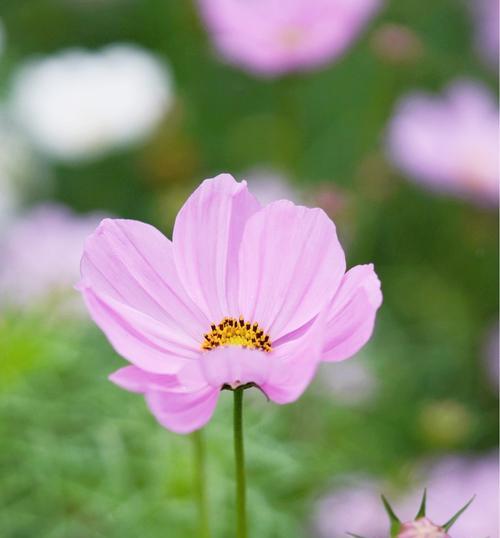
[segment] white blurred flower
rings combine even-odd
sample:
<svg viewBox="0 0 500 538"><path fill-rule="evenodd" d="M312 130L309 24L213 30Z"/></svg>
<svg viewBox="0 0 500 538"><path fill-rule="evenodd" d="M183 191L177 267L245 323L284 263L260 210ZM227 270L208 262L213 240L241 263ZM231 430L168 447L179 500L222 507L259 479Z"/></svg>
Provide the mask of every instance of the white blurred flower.
<svg viewBox="0 0 500 538"><path fill-rule="evenodd" d="M272 202L282 199L287 199L296 202L300 202L300 196L298 192L284 175L279 172L264 168L254 168L242 176L247 180L250 190L256 197L261 204L266 205Z"/></svg>
<svg viewBox="0 0 500 538"><path fill-rule="evenodd" d="M74 296L76 302L81 303L73 288L79 277L79 264L85 238L95 229L102 216L95 214L80 216L75 214L68 207L54 204L41 204L13 220L5 230L0 243L0 303L3 307L7 306L23 309L29 309L54 300L59 304Z"/></svg>
<svg viewBox="0 0 500 538"><path fill-rule="evenodd" d="M14 216L18 209L26 192L30 190L40 191L47 179L47 173L42 163L36 159L29 146L26 142L0 112L0 235L7 222Z"/></svg>
<svg viewBox="0 0 500 538"><path fill-rule="evenodd" d="M330 368L325 368L326 365L320 365L318 380L320 389L335 400L345 405L352 406L360 405L370 400L376 393L378 384L375 374L364 363L361 358L357 356L356 360L339 362L334 369Z"/></svg>
<svg viewBox="0 0 500 538"><path fill-rule="evenodd" d="M11 105L13 116L42 150L55 157L69 161L95 157L114 147L126 145L144 137L158 124L172 103L170 74L166 66L148 52L131 45L116 44L95 52L73 49L64 51L56 55L32 61L22 67L14 78L11 97Z"/></svg>

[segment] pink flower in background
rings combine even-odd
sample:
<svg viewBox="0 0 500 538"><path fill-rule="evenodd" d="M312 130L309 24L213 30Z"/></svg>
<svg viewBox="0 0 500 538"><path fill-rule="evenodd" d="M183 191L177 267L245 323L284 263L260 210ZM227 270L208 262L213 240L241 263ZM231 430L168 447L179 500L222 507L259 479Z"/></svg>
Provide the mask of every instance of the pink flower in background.
<svg viewBox="0 0 500 538"><path fill-rule="evenodd" d="M15 219L5 228L5 232L0 241L0 302L3 306L8 305L24 308L55 298L74 294L73 287L78 276L79 260L85 239L102 217L97 215L78 216L65 206L53 204L43 204L33 208Z"/></svg>
<svg viewBox="0 0 500 538"><path fill-rule="evenodd" d="M389 525L387 516L384 511L380 498L380 494L385 488L379 484L367 481L361 482L357 481L357 483L337 490L322 498L318 503L313 524L314 536L321 538L335 538L345 536L349 532L372 538L381 538L387 536Z"/></svg>
<svg viewBox="0 0 500 538"><path fill-rule="evenodd" d="M488 330L483 342L482 356L482 360L485 367L487 379L493 389L498 393L500 379L499 378L500 371L499 356L500 356L499 343L500 334L498 322L495 322Z"/></svg>
<svg viewBox="0 0 500 538"><path fill-rule="evenodd" d="M393 162L412 178L435 191L454 194L484 204L498 204L498 106L492 94L484 87L476 83L463 81L451 84L443 96L436 97L423 93L417 93L404 97L397 107L388 129L388 150Z"/></svg>
<svg viewBox="0 0 500 538"><path fill-rule="evenodd" d="M470 0L470 6L475 22L475 37L476 47L487 63L498 69L499 55L499 0Z"/></svg>
<svg viewBox="0 0 500 538"><path fill-rule="evenodd" d="M320 361L340 361L355 354L370 337L381 300L380 283L371 265L356 266L346 273L344 253L337 239L335 227L322 210L305 208L283 200L262 207L248 190L245 182L238 183L230 175L224 174L203 182L182 207L176 219L172 242L151 226L135 221L106 219L87 240L81 266L82 279L79 286L91 315L118 352L133 364L112 374L111 380L126 389L144 394L150 409L161 424L177 433L187 433L203 426L213 414L221 390L254 383L275 403L285 404L296 400L309 384Z"/></svg>
<svg viewBox="0 0 500 538"><path fill-rule="evenodd" d="M360 31L363 26L380 5L380 0L283 0L199 0L202 14L218 50L226 60L254 73L266 76L276 76L287 72L311 69L325 64L333 60L343 53Z"/></svg>
<svg viewBox="0 0 500 538"><path fill-rule="evenodd" d="M378 57L384 61L395 64L402 64L413 63L419 60L422 56L424 52L424 45L417 33L405 25L392 23L386 23L378 26L371 38L371 47Z"/></svg>

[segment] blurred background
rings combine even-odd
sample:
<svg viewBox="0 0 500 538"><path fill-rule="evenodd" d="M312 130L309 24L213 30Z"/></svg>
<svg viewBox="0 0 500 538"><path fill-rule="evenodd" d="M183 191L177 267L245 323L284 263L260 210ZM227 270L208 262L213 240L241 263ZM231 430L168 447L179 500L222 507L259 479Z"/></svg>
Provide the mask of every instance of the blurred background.
<svg viewBox="0 0 500 538"><path fill-rule="evenodd" d="M282 198L325 209L336 223L350 265L374 262L385 293L373 340L355 358L322 369L301 401L284 407L268 404L257 390L248 392L246 415L251 537L339 538L349 531L373 538L386 537L388 525L378 494L386 493L403 519L414 516L423 487L429 487L429 515L442 524L475 493L477 499L454 528L453 538L498 538L498 190L498 0L349 0L184 0L2 0L0 4L0 536L6 538L183 537L196 535L190 440L159 428L141 398L109 384L107 375L124 364L87 316L74 288L83 241L104 215L147 220L169 235L179 206L202 179L226 171L248 182L263 203ZM214 537L233 536L233 469L229 396L207 429L209 493Z"/></svg>

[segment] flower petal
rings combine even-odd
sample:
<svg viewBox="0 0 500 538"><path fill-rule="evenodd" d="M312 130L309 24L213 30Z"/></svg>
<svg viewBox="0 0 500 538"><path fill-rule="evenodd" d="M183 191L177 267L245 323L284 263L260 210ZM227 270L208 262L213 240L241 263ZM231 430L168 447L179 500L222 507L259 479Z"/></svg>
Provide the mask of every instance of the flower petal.
<svg viewBox="0 0 500 538"><path fill-rule="evenodd" d="M104 219L95 232L87 239L81 265L82 280L84 285L91 288L99 295L104 294L164 324L175 331L177 340L198 347L208 321L186 294L177 274L174 261L171 242L160 232L152 226L134 220Z"/></svg>
<svg viewBox="0 0 500 538"><path fill-rule="evenodd" d="M261 387L271 400L277 403L282 404L293 402L300 397L313 378L321 358L321 352L323 348L325 332L326 312L322 311L300 336L294 340L289 340L278 346L273 354L270 371L267 380Z"/></svg>
<svg viewBox="0 0 500 538"><path fill-rule="evenodd" d="M201 309L211 322L219 322L224 316L238 316L237 303L238 251L245 223L250 216L259 210L260 206L256 199L249 193L245 182L238 183L228 174L222 174L214 178L205 180L186 202L177 216L173 234L174 256L179 276L191 298Z"/></svg>
<svg viewBox="0 0 500 538"><path fill-rule="evenodd" d="M207 383L211 386L219 389L225 384L235 387L252 382L260 386L264 384L267 380L273 358L272 353L267 353L262 351L243 348L236 346L229 346L225 347L220 347L202 354L200 359L197 363Z"/></svg>
<svg viewBox="0 0 500 538"><path fill-rule="evenodd" d="M111 374L108 379L115 384L120 387L131 392L144 393L156 389L160 390L178 387L179 384L176 377L172 375L167 375L153 374L140 369L135 366L130 365L119 369Z"/></svg>
<svg viewBox="0 0 500 538"><path fill-rule="evenodd" d="M246 320L258 322L271 337L273 341L300 327L315 317L332 298L338 287L345 270L345 257L337 238L334 224L322 210L305 208L286 201L278 201L267 206L249 219L243 235L239 261L240 283L240 311Z"/></svg>
<svg viewBox="0 0 500 538"><path fill-rule="evenodd" d="M136 310L106 295L98 296L93 289L82 285L80 288L86 304L92 318L105 334L117 352L138 367L149 372L161 374L171 374L177 372L188 360L197 358L200 352L189 345L178 341L174 332L164 325L151 317Z"/></svg>
<svg viewBox="0 0 500 538"><path fill-rule="evenodd" d="M355 266L345 274L340 287L329 308L326 333L327 337L323 352L323 361L341 361L354 355L369 339L373 331L377 311L382 302L382 294L380 288L380 282L374 270L373 264Z"/></svg>
<svg viewBox="0 0 500 538"><path fill-rule="evenodd" d="M218 399L220 391L211 387L207 386L195 392L175 392L151 391L146 394L146 401L150 410L161 425L174 432L180 434L186 434L196 430L204 426L211 418L215 409Z"/></svg>

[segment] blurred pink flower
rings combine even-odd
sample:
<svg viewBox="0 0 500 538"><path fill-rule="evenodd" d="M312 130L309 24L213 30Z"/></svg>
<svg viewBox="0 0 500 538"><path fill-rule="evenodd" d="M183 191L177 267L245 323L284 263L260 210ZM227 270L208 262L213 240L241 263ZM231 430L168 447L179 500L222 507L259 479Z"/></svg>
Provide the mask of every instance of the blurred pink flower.
<svg viewBox="0 0 500 538"><path fill-rule="evenodd" d="M488 329L483 342L482 357L486 372L487 378L494 390L498 392L500 379L499 378L500 371L499 356L499 340L500 334L498 321Z"/></svg>
<svg viewBox="0 0 500 538"><path fill-rule="evenodd" d="M396 538L451 538L442 527L434 524L427 518L421 518L417 520L403 524Z"/></svg>
<svg viewBox="0 0 500 538"><path fill-rule="evenodd" d="M485 204L498 204L498 108L496 101L488 90L477 83L462 81L449 86L444 96L435 97L422 93L417 93L404 97L397 107L388 129L388 149L391 158L402 170L417 181L438 192L450 193Z"/></svg>
<svg viewBox="0 0 500 538"><path fill-rule="evenodd" d="M274 76L293 71L307 70L326 64L341 55L380 5L380 0L288 0L284 2L280 0L199 0L203 17L221 55L230 62L259 75Z"/></svg>
<svg viewBox="0 0 500 538"><path fill-rule="evenodd" d="M372 538L384 538L388 535L389 521L384 511L380 496L384 488L379 484L368 482L359 483L337 490L320 500L317 507L314 522L314 533L320 538L336 538L345 535L349 532Z"/></svg>
<svg viewBox="0 0 500 538"><path fill-rule="evenodd" d="M356 266L346 273L344 253L337 239L334 225L321 210L305 208L284 200L272 203L263 208L248 190L245 182L238 183L227 173L203 182L182 207L175 222L172 242L151 226L135 221L105 219L86 243L81 267L82 279L79 286L91 315L118 352L133 364L112 374L111 381L128 390L143 393L151 411L162 425L178 433L187 433L201 427L212 417L222 387L234 388L251 383L257 386L274 402L284 404L296 400L309 384L320 361L340 361L356 353L370 337L381 300L380 283L371 265Z"/></svg>
<svg viewBox="0 0 500 538"><path fill-rule="evenodd" d="M469 0L473 16L475 20L475 37L476 47L487 63L498 69L499 55L499 0Z"/></svg>
<svg viewBox="0 0 500 538"><path fill-rule="evenodd" d="M424 47L422 42L418 35L411 29L404 25L392 23L386 23L379 26L373 34L371 40L371 46L373 51L383 60L390 63L399 64L411 63L419 60L422 56L424 51Z"/></svg>
<svg viewBox="0 0 500 538"><path fill-rule="evenodd" d="M10 223L0 241L0 302L3 306L7 305L24 308L28 308L52 299L73 296L74 281L78 278L79 262L84 241L102 217L97 215L78 216L65 206L53 204L43 204L33 208Z"/></svg>

